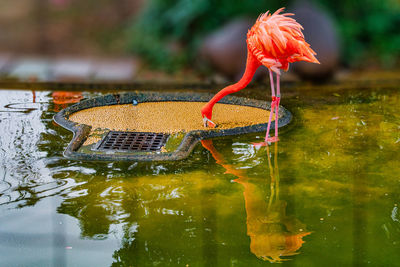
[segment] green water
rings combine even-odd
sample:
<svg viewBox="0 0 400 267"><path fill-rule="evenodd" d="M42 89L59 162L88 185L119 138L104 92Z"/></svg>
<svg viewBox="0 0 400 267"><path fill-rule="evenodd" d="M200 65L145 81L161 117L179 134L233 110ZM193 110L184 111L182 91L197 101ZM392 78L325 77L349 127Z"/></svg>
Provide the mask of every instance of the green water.
<svg viewBox="0 0 400 267"><path fill-rule="evenodd" d="M265 266L277 261L289 266L398 266L400 262L400 99L399 88L367 88L342 90L336 89L284 88L282 104L293 113L294 119L288 127L280 130L280 142L268 148L254 148L251 143L263 140L263 133L215 139L198 145L188 159L177 162L139 163L100 163L73 161L63 158L62 153L72 137L71 133L53 123L52 118L56 111L66 106L53 103L52 91L38 91L34 100L30 90L0 90L0 266ZM267 95L267 88L254 88L242 92L247 96L262 99ZM83 97L89 98L106 92L84 92Z"/></svg>

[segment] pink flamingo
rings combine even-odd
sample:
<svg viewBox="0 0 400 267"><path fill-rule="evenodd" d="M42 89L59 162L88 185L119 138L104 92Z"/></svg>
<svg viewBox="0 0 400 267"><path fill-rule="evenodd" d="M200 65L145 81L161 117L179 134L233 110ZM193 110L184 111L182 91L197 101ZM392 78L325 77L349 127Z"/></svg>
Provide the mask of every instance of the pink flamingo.
<svg viewBox="0 0 400 267"><path fill-rule="evenodd" d="M248 51L246 69L241 79L236 83L226 87L217 93L201 110L204 126L213 128L217 125L211 121L213 106L226 95L236 92L246 87L251 80L256 70L262 65L268 68L270 77L272 100L265 142L256 145L266 145L270 142L274 142L279 141L278 136L278 115L280 99L280 69L287 71L290 63L298 61L305 61L319 64L319 62L315 57L316 53L311 49L309 44L304 40L304 36L302 32L303 27L294 19L288 16L295 15L291 13L286 13L280 14L285 8L281 8L271 15L269 11L260 15L256 22L247 33L247 45ZM275 111L275 137L269 137L269 133L271 124L272 116ZM276 75L276 95L274 86L273 71Z"/></svg>

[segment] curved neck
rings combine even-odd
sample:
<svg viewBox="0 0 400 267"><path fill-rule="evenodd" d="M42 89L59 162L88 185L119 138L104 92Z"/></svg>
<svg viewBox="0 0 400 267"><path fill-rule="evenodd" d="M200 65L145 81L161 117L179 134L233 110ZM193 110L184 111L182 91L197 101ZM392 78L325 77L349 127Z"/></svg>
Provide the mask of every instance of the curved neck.
<svg viewBox="0 0 400 267"><path fill-rule="evenodd" d="M206 105L208 110L212 111L213 106L220 100L227 95L238 91L244 88L249 84L253 77L255 72L261 64L253 54L252 54L249 50L247 56L246 68L244 73L241 79L236 83L232 85L230 85L226 87L217 93Z"/></svg>

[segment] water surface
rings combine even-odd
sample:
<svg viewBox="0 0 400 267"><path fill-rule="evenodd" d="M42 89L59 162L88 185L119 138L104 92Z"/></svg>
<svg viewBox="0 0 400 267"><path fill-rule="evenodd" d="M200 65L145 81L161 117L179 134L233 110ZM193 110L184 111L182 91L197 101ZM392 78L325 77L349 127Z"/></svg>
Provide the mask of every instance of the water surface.
<svg viewBox="0 0 400 267"><path fill-rule="evenodd" d="M348 265L396 266L400 260L400 217L398 209L400 202L400 99L399 88L326 89L315 90L287 88L281 103L293 113L294 121L280 132L280 142L268 148L255 148L251 143L263 141L263 133L221 138L199 143L189 158L178 162L132 163L101 163L67 160L61 155L72 137L71 133L52 122L53 114L75 101L59 101L64 98L77 100L96 96L107 92L57 93L53 91L0 90L0 266L264 266L276 262L294 266ZM260 99L264 99L265 88L252 88L242 94Z"/></svg>

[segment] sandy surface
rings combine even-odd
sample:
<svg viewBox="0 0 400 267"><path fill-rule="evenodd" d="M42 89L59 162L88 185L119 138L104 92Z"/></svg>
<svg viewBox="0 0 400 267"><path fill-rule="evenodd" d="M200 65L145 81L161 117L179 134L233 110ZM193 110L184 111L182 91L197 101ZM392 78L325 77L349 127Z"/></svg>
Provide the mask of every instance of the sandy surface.
<svg viewBox="0 0 400 267"><path fill-rule="evenodd" d="M85 141L83 144L85 147L85 145L89 145L95 143L96 143L102 139L100 136L96 136L90 135L89 136Z"/></svg>
<svg viewBox="0 0 400 267"><path fill-rule="evenodd" d="M135 106L129 104L98 107L82 110L71 115L69 119L75 122L83 124L91 125L94 129L98 128L124 131L128 130L133 131L175 133L183 131L200 130L206 129L203 125L200 109L206 103L200 102L149 102L145 103L141 103ZM246 126L255 124L266 123L268 120L269 112L262 109L237 105L219 104L215 104L213 112L213 121L218 125L218 129L223 129Z"/></svg>

